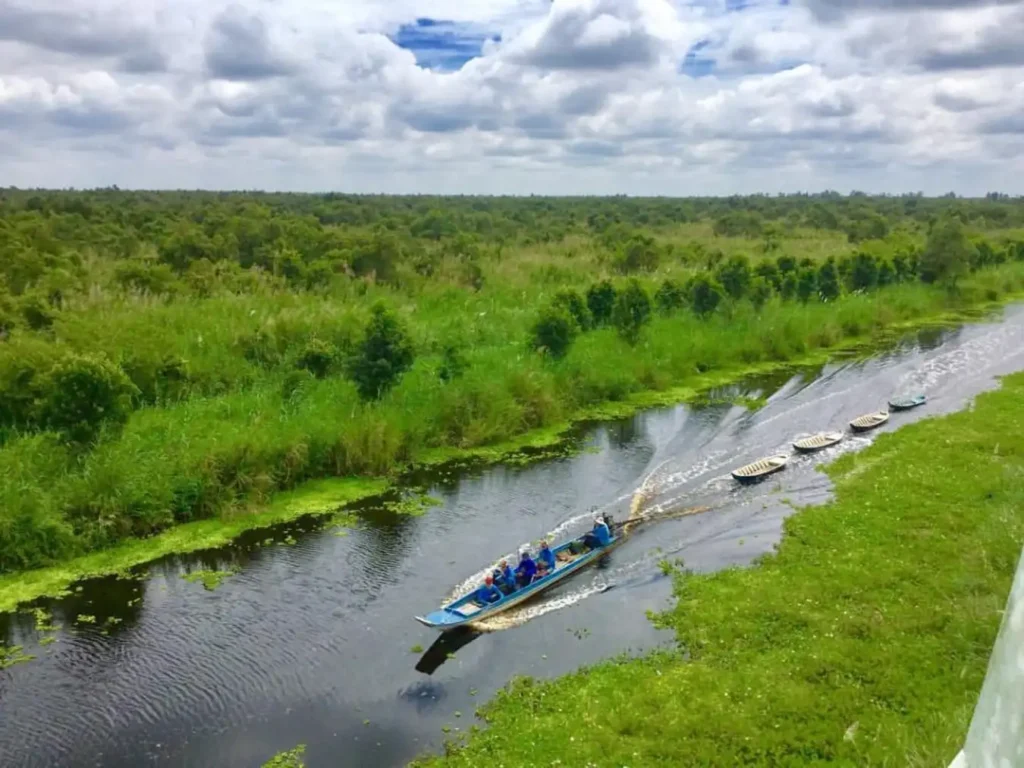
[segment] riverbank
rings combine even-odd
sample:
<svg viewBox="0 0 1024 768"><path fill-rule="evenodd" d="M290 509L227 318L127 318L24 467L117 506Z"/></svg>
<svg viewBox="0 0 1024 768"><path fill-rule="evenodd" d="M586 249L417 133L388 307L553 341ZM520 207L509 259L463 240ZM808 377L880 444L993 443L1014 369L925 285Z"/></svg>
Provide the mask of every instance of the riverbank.
<svg viewBox="0 0 1024 768"><path fill-rule="evenodd" d="M388 477L333 479L308 482L290 491L275 494L268 505L235 510L226 516L184 524L150 538L129 541L112 548L75 558L61 565L0 576L0 612L14 610L19 605L39 597L57 595L80 579L119 573L164 556L215 548L226 544L246 530L287 522L308 514L333 513L343 505L384 492L390 486ZM926 326L947 325L981 317L985 311L994 309L999 304L990 302L957 309L944 308L939 314L894 322L842 339L833 345L806 351L799 357L781 361L762 361L685 376L681 385L630 393L618 400L605 401L578 409L570 419L527 432L507 441L471 448L425 448L392 475L456 461L496 463L515 457L523 461L539 460L565 448L565 435L576 423L628 416L644 408L697 400L713 390L755 375L768 375L792 368L822 364L835 354L868 353L896 340L900 335Z"/></svg>
<svg viewBox="0 0 1024 768"><path fill-rule="evenodd" d="M682 650L634 660L614 660L549 683L518 680L482 710L488 726L470 737L465 748L417 763L421 766L527 765L543 759L577 765L772 765L823 762L838 765L947 765L961 747L986 668L1024 536L1024 374L1004 378L1002 389L979 396L974 409L917 423L881 437L864 452L848 454L827 469L835 484L834 502L802 510L788 519L778 551L754 567L703 575L677 575L675 608L657 617L658 623L675 631Z"/></svg>

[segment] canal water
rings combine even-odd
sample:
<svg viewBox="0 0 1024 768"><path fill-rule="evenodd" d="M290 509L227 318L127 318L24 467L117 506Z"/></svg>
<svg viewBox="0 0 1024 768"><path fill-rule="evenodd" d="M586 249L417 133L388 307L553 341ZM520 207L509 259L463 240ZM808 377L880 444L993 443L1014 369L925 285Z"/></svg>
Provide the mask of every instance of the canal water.
<svg viewBox="0 0 1024 768"><path fill-rule="evenodd" d="M697 572L746 565L778 543L783 519L797 505L827 501L830 483L815 467L916 419L961 409L978 393L997 385L996 376L1024 368L1024 307L1011 307L995 318L953 329L920 331L868 359L849 359L745 382L714 394L707 405L657 408L623 420L580 427L573 436L574 452L528 464L452 469L412 479L441 503L419 516L400 515L377 501L359 505L359 525L347 531L309 520L245 536L229 548L151 563L143 577L83 582L68 598L38 602L62 629L40 633L29 613L0 616L0 640L38 658L0 671L0 766L15 767L259 766L275 753L304 742L309 766L398 766L473 724L473 711L516 675L551 677L620 654L635 654L673 641L645 617L670 605L671 583L659 564L679 559ZM585 530L596 508L624 520L635 500L646 522L604 562L508 616L445 643L413 620L469 586L496 560L547 534L561 536ZM815 456L793 456L786 470L755 486L738 486L728 472L762 456L790 453L792 440L818 431L843 429L851 418L884 407L889 396L927 393L926 407L896 414L876 433L853 436ZM188 571L237 569L213 592L182 578ZM756 412L729 403L739 396L767 398Z"/></svg>

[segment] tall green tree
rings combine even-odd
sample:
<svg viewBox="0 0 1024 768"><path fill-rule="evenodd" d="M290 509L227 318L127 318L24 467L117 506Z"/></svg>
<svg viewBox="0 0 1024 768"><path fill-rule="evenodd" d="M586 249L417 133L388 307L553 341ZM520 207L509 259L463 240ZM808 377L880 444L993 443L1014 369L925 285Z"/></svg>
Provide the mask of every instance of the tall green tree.
<svg viewBox="0 0 1024 768"><path fill-rule="evenodd" d="M414 362L414 352L411 340L403 324L383 303L377 303L372 307L370 320L365 330L363 338L350 362L350 375L360 395L364 400L377 399L393 387Z"/></svg>
<svg viewBox="0 0 1024 768"><path fill-rule="evenodd" d="M719 305L724 297L724 292L720 284L706 275L700 274L694 278L690 285L690 304L695 314L704 319L712 314Z"/></svg>
<svg viewBox="0 0 1024 768"><path fill-rule="evenodd" d="M637 280L631 280L617 297L613 313L613 321L621 337L631 344L635 344L639 339L643 326L649 322L652 309L651 300L647 292Z"/></svg>
<svg viewBox="0 0 1024 768"><path fill-rule="evenodd" d="M733 255L723 264L718 269L715 276L722 289L734 300L739 300L745 295L749 289L752 277L749 259L743 255Z"/></svg>
<svg viewBox="0 0 1024 768"><path fill-rule="evenodd" d="M951 288L955 288L958 280L966 274L972 261L977 258L977 250L970 241L959 218L952 216L947 216L936 222L929 233L923 253L921 254L919 267L921 280L927 283L942 283Z"/></svg>
<svg viewBox="0 0 1024 768"><path fill-rule="evenodd" d="M614 285L607 279L590 286L587 292L586 299L595 327L605 325L611 321L613 311L617 294Z"/></svg>
<svg viewBox="0 0 1024 768"><path fill-rule="evenodd" d="M563 304L554 302L541 311L531 330L531 344L535 350L557 359L564 357L568 352L580 331L579 325L573 316Z"/></svg>

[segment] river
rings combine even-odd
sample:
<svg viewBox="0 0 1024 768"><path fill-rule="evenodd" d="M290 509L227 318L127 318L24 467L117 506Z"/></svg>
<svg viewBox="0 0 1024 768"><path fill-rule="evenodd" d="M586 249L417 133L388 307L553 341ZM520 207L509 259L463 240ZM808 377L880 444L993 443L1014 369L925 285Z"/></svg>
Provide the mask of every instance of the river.
<svg viewBox="0 0 1024 768"><path fill-rule="evenodd" d="M912 334L871 359L847 359L746 382L716 394L719 401L741 394L768 398L756 412L725 403L652 409L625 420L579 427L574 436L577 452L527 465L462 468L418 478L441 503L420 516L399 515L373 503L359 505L360 524L347 533L309 520L246 536L230 548L151 563L144 578L91 580L65 599L39 601L61 627L53 643L40 648L33 616L23 613L0 616L0 641L23 645L37 660L0 670L0 766L15 767L257 766L277 752L305 742L309 766L398 766L473 724L473 710L516 675L554 676L621 653L638 653L673 640L653 627L644 614L670 606L671 582L658 564L680 558L697 572L745 565L773 548L794 505L827 501L831 486L815 465L868 444L878 433L851 437L820 455L794 457L786 470L756 486L738 486L728 471L762 456L786 451L796 436L844 427L850 418L878 409L895 393L923 391L930 398L923 408L894 415L881 433L915 420L963 408L973 396L996 385L996 376L1024 368L1024 307L1014 306L985 322ZM414 622L499 557L544 534L583 530L594 507L623 519L641 488L647 522L603 563L483 631L433 646L436 634ZM239 568L213 592L180 578L187 570Z"/></svg>

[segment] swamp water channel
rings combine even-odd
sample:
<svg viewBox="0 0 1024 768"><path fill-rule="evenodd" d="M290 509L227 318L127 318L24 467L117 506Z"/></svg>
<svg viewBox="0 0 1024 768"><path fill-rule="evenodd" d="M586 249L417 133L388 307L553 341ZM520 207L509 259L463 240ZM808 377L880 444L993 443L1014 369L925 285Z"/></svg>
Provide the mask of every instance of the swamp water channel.
<svg viewBox="0 0 1024 768"><path fill-rule="evenodd" d="M850 418L881 408L896 393L923 391L930 398L926 407L894 415L880 431L964 407L973 396L996 385L996 376L1024 368L1024 306L1014 306L978 324L916 332L869 359L848 359L746 382L720 392L706 405L657 408L628 419L580 427L572 436L577 452L520 466L469 467L413 479L442 503L420 516L402 515L371 501L355 508L361 522L346 533L313 519L245 535L229 548L155 562L137 579L105 578L82 583L68 598L38 601L61 630L41 634L31 613L0 615L0 640L38 658L0 671L0 766L14 767L258 766L277 752L305 742L309 766L399 766L473 724L473 711L516 675L555 676L606 658L671 643L671 635L654 629L644 612L668 608L672 585L659 563L681 558L690 569L708 571L746 563L772 549L793 506L826 501L831 484L814 466L869 444L874 435L854 436L816 456L795 456L786 470L755 486L738 486L728 472L759 457L791 451L792 439L819 431L844 428ZM414 622L500 557L550 531L558 537L588 528L594 506L624 520L639 489L643 489L642 513L651 518L603 562L506 617L492 619L485 632L435 644L436 634ZM213 592L181 578L188 571L238 569ZM768 398L755 412L725 401L743 396Z"/></svg>

